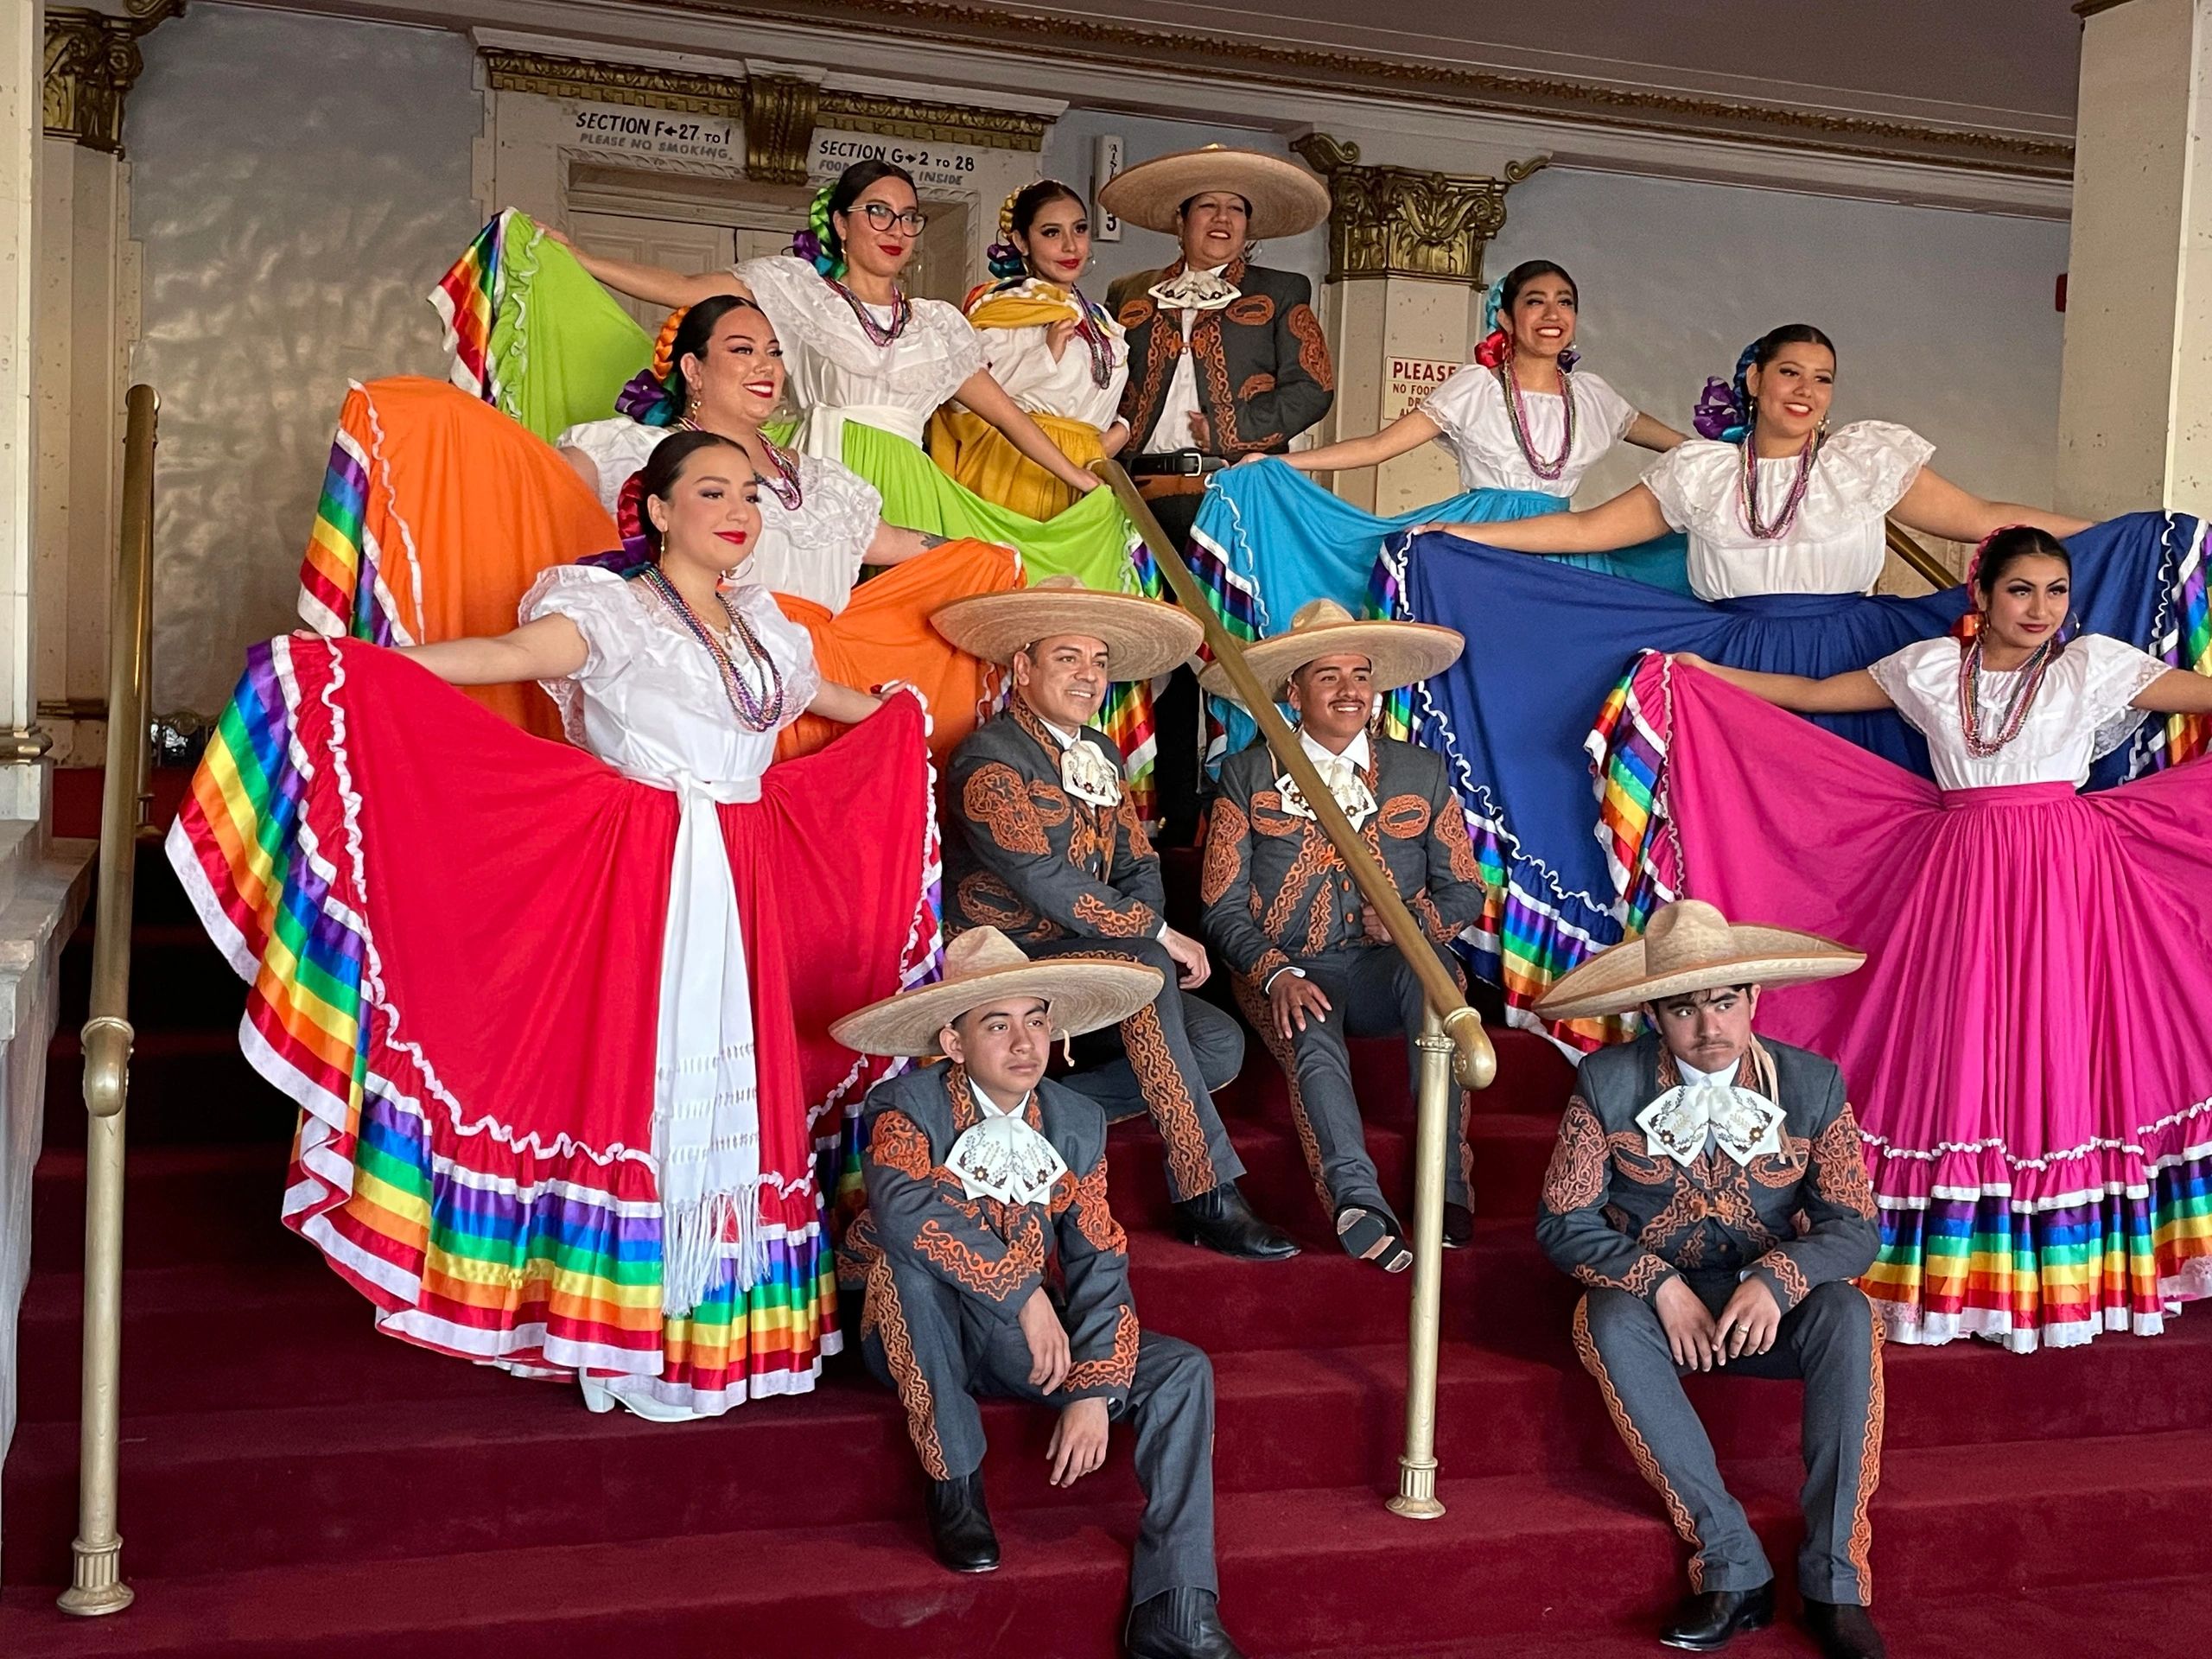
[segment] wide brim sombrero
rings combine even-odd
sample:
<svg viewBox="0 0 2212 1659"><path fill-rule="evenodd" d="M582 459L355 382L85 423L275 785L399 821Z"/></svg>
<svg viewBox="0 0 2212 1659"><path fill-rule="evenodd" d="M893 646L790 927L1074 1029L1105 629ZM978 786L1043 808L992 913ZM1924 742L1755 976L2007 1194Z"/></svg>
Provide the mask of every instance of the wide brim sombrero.
<svg viewBox="0 0 2212 1659"><path fill-rule="evenodd" d="M1172 235L1178 233L1178 212L1183 203L1206 191L1232 192L1244 198L1250 209L1249 234L1255 239L1296 235L1327 219L1332 204L1327 187L1314 175L1287 159L1255 151L1210 145L1146 160L1117 175L1099 192L1098 205L1103 211L1148 230Z"/></svg>
<svg viewBox="0 0 2212 1659"><path fill-rule="evenodd" d="M1199 620L1176 605L1141 596L1090 589L1071 576L1056 576L1027 588L971 596L939 607L930 618L937 631L954 645L985 661L1007 665L1016 652L1042 639L1071 634L1101 640L1108 647L1109 671L1116 681L1149 680L1181 664L1196 652L1204 636Z"/></svg>
<svg viewBox="0 0 2212 1659"><path fill-rule="evenodd" d="M1437 625L1399 620L1356 619L1332 600L1311 601L1294 614L1289 630L1246 645L1242 655L1255 677L1281 701L1287 695L1287 681L1298 670L1319 658L1342 654L1364 654L1372 664L1372 689L1379 694L1426 680L1456 661L1465 650L1465 637L1456 630ZM1217 660L1201 671L1200 683L1209 693L1237 699L1224 664Z"/></svg>
<svg viewBox="0 0 2212 1659"><path fill-rule="evenodd" d="M1669 905L1654 915L1642 937L1614 945L1563 976L1535 1005L1541 1018L1556 1020L1624 1012L1648 1003L1719 987L1741 985L1771 987L1832 978L1853 971L1866 962L1865 953L1821 936L1774 926L1731 924L1715 906L1687 899Z"/></svg>
<svg viewBox="0 0 2212 1659"><path fill-rule="evenodd" d="M961 1014L1004 999L1033 995L1047 1002L1055 1035L1077 1036L1122 1020L1157 998L1165 977L1159 969L1134 961L1052 959L1032 960L999 930L985 927L963 932L947 950L942 981L895 995L848 1014L830 1027L834 1040L861 1053L921 1057L937 1054L940 1031Z"/></svg>

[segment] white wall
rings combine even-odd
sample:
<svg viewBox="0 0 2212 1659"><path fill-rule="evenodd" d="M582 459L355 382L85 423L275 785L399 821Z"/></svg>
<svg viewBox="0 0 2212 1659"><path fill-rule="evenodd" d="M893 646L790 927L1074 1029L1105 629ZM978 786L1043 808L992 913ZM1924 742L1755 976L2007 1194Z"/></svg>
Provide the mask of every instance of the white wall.
<svg viewBox="0 0 2212 1659"><path fill-rule="evenodd" d="M483 121L469 41L454 35L202 3L146 37L146 71L126 103L125 146L132 164L131 232L143 245L143 330L131 372L162 395L156 490L154 709L218 712L237 677L246 645L293 626L297 574L346 380L404 372L444 374L436 319L423 296L479 226L470 181L471 148Z"/></svg>
<svg viewBox="0 0 2212 1659"><path fill-rule="evenodd" d="M2065 224L1621 175L1546 169L1510 192L1507 225L1486 257L1493 278L1524 257L1554 258L1573 274L1581 294L1583 360L1649 412L1682 430L1707 376L1727 377L1745 344L1781 322L1812 321L1838 343L1837 421L1876 417L1910 425L1937 446L1934 467L1959 485L1991 499L2051 505L2063 317L2054 308L2055 283L2068 258ZM1592 471L1579 499L1586 505L1627 487L1648 457L1627 449Z"/></svg>

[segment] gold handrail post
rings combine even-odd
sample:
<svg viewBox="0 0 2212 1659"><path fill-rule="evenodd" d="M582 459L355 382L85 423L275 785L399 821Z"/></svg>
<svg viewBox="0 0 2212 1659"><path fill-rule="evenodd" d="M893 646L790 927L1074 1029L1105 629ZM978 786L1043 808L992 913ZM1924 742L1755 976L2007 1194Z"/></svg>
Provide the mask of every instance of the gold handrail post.
<svg viewBox="0 0 2212 1659"><path fill-rule="evenodd" d="M1939 593L1960 585L1961 578L1950 572L1937 558L1893 519L1885 518L1884 526L1886 547L1930 585L1932 590Z"/></svg>
<svg viewBox="0 0 2212 1659"><path fill-rule="evenodd" d="M1406 1447L1401 1459L1400 1493L1387 1507L1408 1518L1433 1518L1444 1514L1435 1490L1434 1423L1440 1324L1442 1211L1447 1123L1454 1119L1449 1089L1485 1089L1495 1077L1496 1055L1478 1014L1471 1008L1384 872L1325 786L1274 700L1244 661L1243 644L1230 634L1127 473L1111 459L1090 462L1090 470L1108 481L1153 553L1154 561L1179 603L1200 621L1209 647L1280 764L1285 767L1358 887L1423 986L1425 1001L1417 1099L1414 1262L1410 1322Z"/></svg>
<svg viewBox="0 0 2212 1659"><path fill-rule="evenodd" d="M134 1592L121 1579L117 1515L119 1478L119 1376L125 1106L133 1032L127 1015L137 831L148 782L153 464L159 403L154 389L140 384L128 391L121 531L111 613L109 696L90 1015L82 1033L87 1138L79 1529L73 1544L73 1583L57 1599L63 1612L86 1617L118 1612L130 1605Z"/></svg>

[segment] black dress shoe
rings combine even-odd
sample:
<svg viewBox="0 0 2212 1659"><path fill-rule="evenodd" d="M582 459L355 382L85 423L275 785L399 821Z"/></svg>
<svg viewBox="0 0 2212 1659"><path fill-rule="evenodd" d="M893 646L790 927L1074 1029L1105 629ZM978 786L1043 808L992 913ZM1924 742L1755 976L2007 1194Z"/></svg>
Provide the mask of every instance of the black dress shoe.
<svg viewBox="0 0 2212 1659"><path fill-rule="evenodd" d="M1180 1232L1185 1240L1234 1257L1257 1260L1281 1260L1299 1254L1298 1247L1284 1234L1261 1220L1253 1211L1232 1180L1224 1182L1206 1192L1177 1204Z"/></svg>
<svg viewBox="0 0 2212 1659"><path fill-rule="evenodd" d="M1447 1201L1443 1207L1442 1241L1445 1248L1453 1249L1466 1249L1471 1243L1473 1230L1473 1217L1468 1206Z"/></svg>
<svg viewBox="0 0 2212 1659"><path fill-rule="evenodd" d="M1693 1593L1677 1611L1675 1618L1661 1631L1659 1640L1665 1645L1690 1651L1707 1652L1720 1649L1737 1634L1764 1628L1773 1621L1775 1592L1772 1580L1755 1589L1744 1592L1719 1591Z"/></svg>
<svg viewBox="0 0 2212 1659"><path fill-rule="evenodd" d="M1885 1659L1886 1648L1866 1607L1858 1605L1827 1603L1804 1596L1803 1622L1827 1659Z"/></svg>
<svg viewBox="0 0 2212 1659"><path fill-rule="evenodd" d="M1000 1565L1000 1548L985 1503L981 1470L962 1478L931 1482L926 1508L934 1552L943 1565L957 1573L976 1573L992 1571Z"/></svg>
<svg viewBox="0 0 2212 1659"><path fill-rule="evenodd" d="M1125 1641L1131 1659L1243 1659L1221 1624L1214 1592L1192 1587L1164 1592L1132 1610Z"/></svg>

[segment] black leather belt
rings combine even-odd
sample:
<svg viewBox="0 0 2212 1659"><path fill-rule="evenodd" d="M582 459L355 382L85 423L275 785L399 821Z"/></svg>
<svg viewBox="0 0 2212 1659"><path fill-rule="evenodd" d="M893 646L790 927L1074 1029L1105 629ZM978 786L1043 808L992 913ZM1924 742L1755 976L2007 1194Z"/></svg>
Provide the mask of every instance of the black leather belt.
<svg viewBox="0 0 2212 1659"><path fill-rule="evenodd" d="M1224 457L1202 454L1193 449L1159 454L1140 454L1128 458L1127 470L1134 476L1192 476L1208 474L1223 469L1228 463Z"/></svg>

